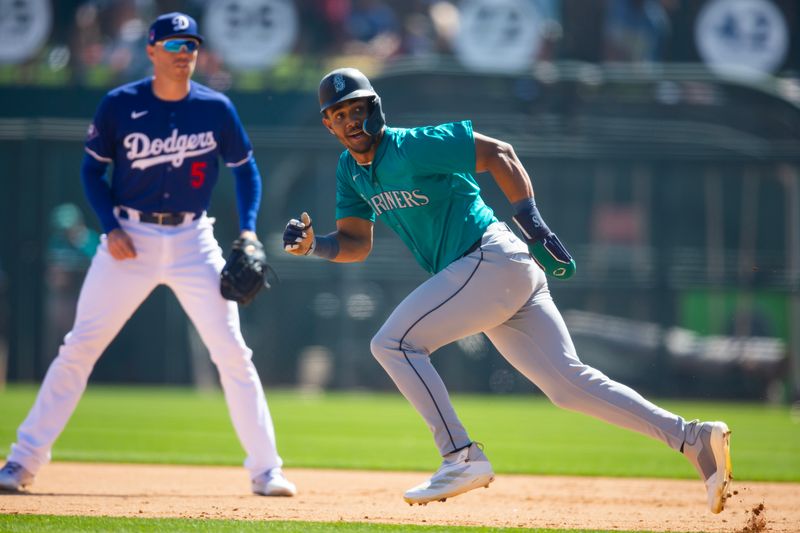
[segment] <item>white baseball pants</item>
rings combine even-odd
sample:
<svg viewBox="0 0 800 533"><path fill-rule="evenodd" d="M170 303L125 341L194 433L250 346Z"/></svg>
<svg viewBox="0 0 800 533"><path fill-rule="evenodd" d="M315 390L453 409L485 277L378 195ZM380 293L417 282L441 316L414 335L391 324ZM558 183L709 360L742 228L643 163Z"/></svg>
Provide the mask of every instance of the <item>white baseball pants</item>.
<svg viewBox="0 0 800 533"><path fill-rule="evenodd" d="M479 249L456 261L421 285L402 301L371 341L371 351L403 394L423 416L432 432L441 456L469 445L471 441L466 430L456 415L445 386L429 358L436 349L461 338L483 332L506 359L541 390L556 406L584 413L657 439L678 451L683 443L686 423L683 418L657 407L630 388L610 379L598 370L581 363L563 320L550 295L544 273L529 256L526 244L516 237L506 224L497 222L486 230Z"/></svg>
<svg viewBox="0 0 800 533"><path fill-rule="evenodd" d="M156 286L163 284L171 288L196 328L218 370L233 425L246 454L244 465L252 478L283 463L277 452L273 425L259 377L251 360L252 352L245 343L241 334L237 304L222 298L219 292L219 275L225 261L213 233L213 219L203 216L178 226L163 226L120 219L122 227L132 239L138 255L135 259L116 260L108 253L105 234L85 278L78 301L75 323L47 372L33 407L19 429L8 460L17 462L34 474L49 461L53 444L64 428L86 387L89 376L95 363L129 318Z"/></svg>

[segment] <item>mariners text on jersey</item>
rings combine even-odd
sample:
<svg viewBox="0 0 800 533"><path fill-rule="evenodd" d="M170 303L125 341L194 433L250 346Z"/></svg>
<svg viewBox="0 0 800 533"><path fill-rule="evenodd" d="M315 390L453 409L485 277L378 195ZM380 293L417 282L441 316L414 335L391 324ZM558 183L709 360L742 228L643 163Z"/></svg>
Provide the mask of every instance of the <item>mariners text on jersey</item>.
<svg viewBox="0 0 800 533"><path fill-rule="evenodd" d="M370 203L376 215L380 216L382 212L390 210L426 206L431 200L417 188L412 191L403 190L385 191L375 195L370 198Z"/></svg>
<svg viewBox="0 0 800 533"><path fill-rule="evenodd" d="M337 218L356 217L373 220L378 216L397 233L414 255L420 265L432 274L446 267L479 239L489 225L497 220L480 195L480 189L472 174L475 170L475 143L470 120L434 126L415 128L386 128L372 164L368 167L359 165L348 151L342 152L337 169Z"/></svg>

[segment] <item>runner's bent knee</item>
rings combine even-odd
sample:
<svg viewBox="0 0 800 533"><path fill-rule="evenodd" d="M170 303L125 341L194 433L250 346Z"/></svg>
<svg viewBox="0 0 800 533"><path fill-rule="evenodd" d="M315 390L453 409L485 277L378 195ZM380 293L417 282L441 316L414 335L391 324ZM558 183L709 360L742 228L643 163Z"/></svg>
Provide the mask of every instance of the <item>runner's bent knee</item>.
<svg viewBox="0 0 800 533"><path fill-rule="evenodd" d="M398 340L389 338L390 336L382 334L382 329L371 339L370 346L370 350L374 358L380 362L388 361L394 358L402 357L402 353L400 349L400 344Z"/></svg>

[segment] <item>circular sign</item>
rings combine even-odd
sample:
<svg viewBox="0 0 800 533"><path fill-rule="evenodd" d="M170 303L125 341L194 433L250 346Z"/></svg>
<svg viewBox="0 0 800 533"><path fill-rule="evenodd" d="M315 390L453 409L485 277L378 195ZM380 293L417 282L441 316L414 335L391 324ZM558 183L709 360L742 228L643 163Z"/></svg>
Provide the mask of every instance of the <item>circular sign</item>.
<svg viewBox="0 0 800 533"><path fill-rule="evenodd" d="M34 56L46 42L52 25L52 13L49 0L0 0L0 63L20 63Z"/></svg>
<svg viewBox="0 0 800 533"><path fill-rule="evenodd" d="M460 27L454 41L454 47L458 58L466 67L476 71L514 73L522 71L530 67L541 45L541 17L529 0L466 0L459 5L460 19Z"/></svg>
<svg viewBox="0 0 800 533"><path fill-rule="evenodd" d="M234 68L245 69L261 68L273 65L293 47L298 34L298 16L292 0L213 0L206 9L204 20L204 33L214 49L220 52L226 64Z"/></svg>
<svg viewBox="0 0 800 533"><path fill-rule="evenodd" d="M695 37L700 55L710 68L720 74L739 77L756 78L776 71L782 64L788 51L789 35L787 24L781 11L769 0L713 0L704 6L698 17L695 28Z"/></svg>

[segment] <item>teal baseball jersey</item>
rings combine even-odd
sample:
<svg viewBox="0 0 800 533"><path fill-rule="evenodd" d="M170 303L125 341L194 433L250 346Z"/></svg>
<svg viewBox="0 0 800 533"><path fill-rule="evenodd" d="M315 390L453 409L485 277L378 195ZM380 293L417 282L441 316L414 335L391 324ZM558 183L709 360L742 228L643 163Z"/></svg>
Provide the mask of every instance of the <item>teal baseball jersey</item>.
<svg viewBox="0 0 800 533"><path fill-rule="evenodd" d="M359 166L347 151L341 156L337 170L337 217L382 218L411 249L419 263L433 275L403 299L370 341L370 351L402 393L423 417L445 462L430 479L404 492L405 502L422 504L445 499L491 482L495 476L488 460L477 448L455 412L445 385L431 361L436 350L454 341L482 333L509 362L559 406L583 413L660 440L677 451L686 444L690 460L706 479L693 450L707 448L699 434L714 435L717 448L708 453L707 472L720 480L707 486L712 512L721 509L720 491L725 491L730 479L728 447L729 429L721 421L698 425L653 404L631 389L606 377L602 372L582 363L549 290L545 273L531 256L528 246L484 204L472 173L477 163L471 122L464 122L412 129L387 128L371 165ZM479 237L480 247L472 249Z"/></svg>
<svg viewBox="0 0 800 533"><path fill-rule="evenodd" d="M481 237L488 226L497 220L480 195L480 188L472 175L476 164L475 147L471 120L434 126L414 128L385 128L384 135L371 165L360 166L346 150L341 154L337 170L337 191L336 218L357 217L373 221L378 217L391 227L409 248L420 265L429 273L437 273L462 256L467 249Z"/></svg>

